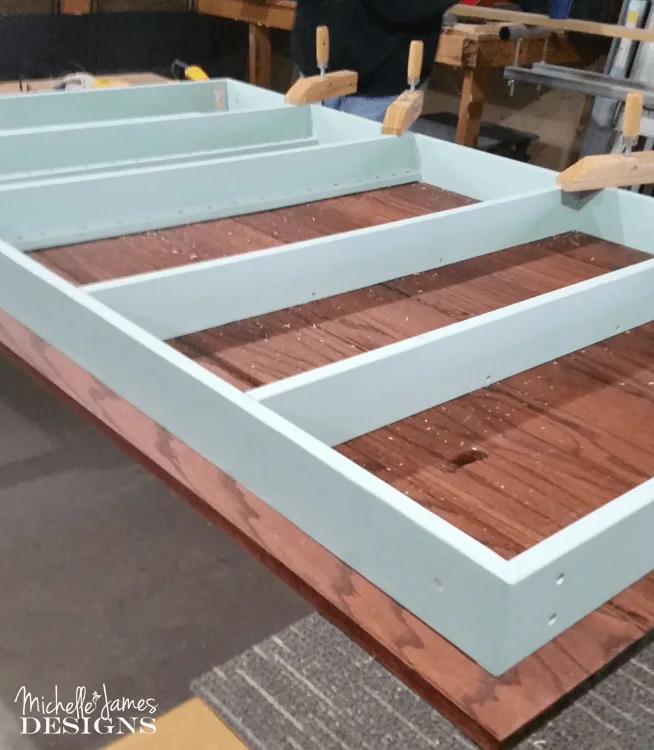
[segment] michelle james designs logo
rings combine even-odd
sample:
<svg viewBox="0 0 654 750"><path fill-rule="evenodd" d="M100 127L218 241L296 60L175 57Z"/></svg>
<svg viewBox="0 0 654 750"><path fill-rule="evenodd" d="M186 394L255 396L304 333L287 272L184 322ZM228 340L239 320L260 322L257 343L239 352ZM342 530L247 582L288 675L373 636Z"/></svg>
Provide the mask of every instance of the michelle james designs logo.
<svg viewBox="0 0 654 750"><path fill-rule="evenodd" d="M110 696L104 683L100 692L88 690L84 687L76 688L74 695L66 698L59 695L59 687L55 686L53 696L35 696L23 686L18 692L14 701L20 709L21 734L26 735L46 734L51 735L90 735L97 734L121 736L127 734L152 734L156 733L155 714L158 706L152 698L134 699Z"/></svg>

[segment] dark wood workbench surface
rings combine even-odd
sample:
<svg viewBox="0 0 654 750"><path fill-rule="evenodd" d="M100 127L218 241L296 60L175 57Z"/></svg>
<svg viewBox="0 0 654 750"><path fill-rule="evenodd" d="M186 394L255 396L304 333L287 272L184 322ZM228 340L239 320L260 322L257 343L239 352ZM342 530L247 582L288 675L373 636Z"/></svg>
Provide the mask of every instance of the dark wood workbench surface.
<svg viewBox="0 0 654 750"><path fill-rule="evenodd" d="M0 310L0 350L65 399L233 536L478 743L489 750L512 743L538 719L627 650L636 647L654 627L654 575L640 581L499 678L495 678L266 505ZM509 557L569 520L610 499L651 472L652 430L650 384L654 359L651 328L646 327L570 357L341 446L340 450ZM245 388L402 337L641 260L639 254L580 236L570 236L500 253L489 258L385 285L177 341L173 344ZM42 252L33 256L78 284L245 251L460 205L464 199L416 185L241 218ZM275 346L274 371L258 365L257 353ZM298 347L297 338L315 342L320 335L327 345ZM253 356L248 369L238 357L245 348ZM471 463L471 452L484 454Z"/></svg>
<svg viewBox="0 0 654 750"><path fill-rule="evenodd" d="M654 326L647 326L379 430L338 447L342 453L508 559L654 475ZM643 254L578 234L568 234L424 273L181 338L173 343L178 349L243 390L258 386L569 285L646 258ZM471 201L427 186L417 184L244 217L42 252L35 256L76 283L87 282L278 245L460 205Z"/></svg>

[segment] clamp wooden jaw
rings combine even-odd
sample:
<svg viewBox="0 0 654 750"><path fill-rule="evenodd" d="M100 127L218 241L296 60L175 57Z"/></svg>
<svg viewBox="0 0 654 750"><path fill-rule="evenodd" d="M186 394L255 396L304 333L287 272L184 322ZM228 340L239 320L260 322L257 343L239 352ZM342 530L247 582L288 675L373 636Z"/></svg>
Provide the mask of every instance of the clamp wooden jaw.
<svg viewBox="0 0 654 750"><path fill-rule="evenodd" d="M557 179L557 186L567 192L593 191L611 187L624 187L654 183L654 152L650 151L632 153L631 149L639 136L643 105L643 95L639 92L630 92L626 99L623 123L623 135L627 148L626 154L604 154L585 157L560 173Z"/></svg>
<svg viewBox="0 0 654 750"><path fill-rule="evenodd" d="M419 41L413 41L410 48L408 68L408 75L409 89L403 92L388 108L382 126L382 132L387 135L394 135L399 136L406 132L420 116L424 107L424 93L416 89L420 82L424 53L424 43Z"/></svg>
<svg viewBox="0 0 654 750"><path fill-rule="evenodd" d="M345 96L355 93L358 87L358 74L353 71L344 70L327 73L329 58L329 34L327 26L319 26L316 32L316 51L318 67L320 71L319 75L299 79L286 93L285 100L290 105L300 105L323 101L333 97Z"/></svg>

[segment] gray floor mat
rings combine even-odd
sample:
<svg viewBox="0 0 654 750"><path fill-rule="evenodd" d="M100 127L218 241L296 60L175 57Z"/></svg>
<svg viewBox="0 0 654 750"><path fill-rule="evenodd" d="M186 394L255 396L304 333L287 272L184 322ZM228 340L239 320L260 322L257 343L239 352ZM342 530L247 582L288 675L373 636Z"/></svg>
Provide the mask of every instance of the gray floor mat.
<svg viewBox="0 0 654 750"><path fill-rule="evenodd" d="M474 750L475 746L445 719L321 616L313 614L194 681L192 691L206 702L252 750L432 750ZM654 746L654 644L650 643L569 705L553 719L520 743L519 750L652 750Z"/></svg>

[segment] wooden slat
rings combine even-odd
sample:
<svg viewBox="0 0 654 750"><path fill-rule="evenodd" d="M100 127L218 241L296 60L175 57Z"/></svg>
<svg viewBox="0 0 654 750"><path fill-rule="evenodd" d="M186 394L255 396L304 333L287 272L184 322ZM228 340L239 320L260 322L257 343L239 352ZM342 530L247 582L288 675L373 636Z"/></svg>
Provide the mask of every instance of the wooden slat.
<svg viewBox="0 0 654 750"><path fill-rule="evenodd" d="M623 26L573 19L553 19L546 15L484 7L463 5L456 5L449 9L448 13L463 18L481 19L499 22L515 23L534 26L540 26L557 30L576 32L613 38L625 38L639 41L650 42L654 41L654 31L649 29L640 29Z"/></svg>

